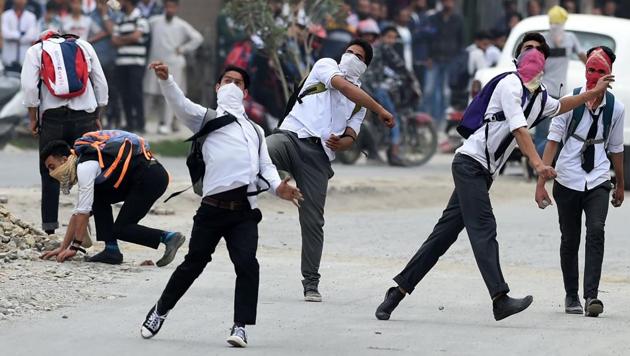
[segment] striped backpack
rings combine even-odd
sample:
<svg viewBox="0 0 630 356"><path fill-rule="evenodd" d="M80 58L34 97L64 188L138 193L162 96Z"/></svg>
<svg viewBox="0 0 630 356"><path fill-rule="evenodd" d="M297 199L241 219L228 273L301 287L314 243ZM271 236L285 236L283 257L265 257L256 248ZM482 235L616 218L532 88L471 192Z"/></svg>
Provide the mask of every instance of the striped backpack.
<svg viewBox="0 0 630 356"><path fill-rule="evenodd" d="M87 59L86 54L77 41L78 37L70 34L64 35L51 31L43 36L40 40L42 51L40 77L41 83L45 85L53 96L65 99L68 99L82 95L88 87L89 74L91 70L90 63Z"/></svg>
<svg viewBox="0 0 630 356"><path fill-rule="evenodd" d="M117 180L114 184L114 188L118 188L122 182L129 168L132 158L138 156L143 156L147 160L151 160L153 156L150 151L150 146L142 137L130 132L119 130L104 130L85 133L84 135L75 141L73 149L76 155L80 157L87 154L96 154L102 173L96 178L95 183L99 184L107 180L115 173L120 172ZM117 168L122 164L122 169Z"/></svg>

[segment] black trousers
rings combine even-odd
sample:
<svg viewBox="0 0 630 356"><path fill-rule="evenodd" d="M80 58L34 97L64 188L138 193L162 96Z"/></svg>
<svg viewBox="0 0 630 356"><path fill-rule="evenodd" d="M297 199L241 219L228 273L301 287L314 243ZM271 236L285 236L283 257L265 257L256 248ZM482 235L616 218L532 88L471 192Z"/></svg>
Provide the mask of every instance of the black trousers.
<svg viewBox="0 0 630 356"><path fill-rule="evenodd" d="M143 88L144 66L132 65L116 67L116 75L118 79L118 87L124 110L126 121L126 128L130 131L143 131L145 127L145 119L143 93Z"/></svg>
<svg viewBox="0 0 630 356"><path fill-rule="evenodd" d="M169 175L162 165L154 161L151 165L137 168L126 177L124 183L119 189L115 189L106 183L95 185L95 191L93 207L93 212L98 240L106 242L120 240L157 249L164 231L144 226L138 224L141 219L145 217L155 202L165 191L169 182ZM114 221L111 205L120 201L124 202L117 217Z"/></svg>
<svg viewBox="0 0 630 356"><path fill-rule="evenodd" d="M250 209L239 211L231 211L210 206L202 203L195 216L188 252L183 263L179 265L172 275L158 302L158 312L163 314L172 309L202 272L207 264L212 260L212 256L220 239L224 237L231 261L234 265L236 276L234 306L234 322L254 325L256 321L259 280L259 266L256 256L258 237L258 224L262 218L260 210L256 209Z"/></svg>
<svg viewBox="0 0 630 356"><path fill-rule="evenodd" d="M84 111L75 111L64 108L48 110L42 116L39 138L39 151L41 152L46 145L52 141L57 140L62 140L72 147L75 140L87 132L97 130L96 121L96 113L88 113ZM42 230L54 230L59 227L58 218L58 211L60 187L59 182L50 176L43 160L40 159L40 173L42 185L41 206Z"/></svg>
<svg viewBox="0 0 630 356"><path fill-rule="evenodd" d="M583 298L597 298L604 252L604 228L608 210L608 203L612 184L608 181L590 190L578 191L567 188L555 181L553 191L558 211L561 234L560 255L565 290L567 295L578 295L579 274L578 255L581 234L582 212L586 215L586 242Z"/></svg>
<svg viewBox="0 0 630 356"><path fill-rule="evenodd" d="M457 239L460 232L466 228L477 264L491 297L497 296L509 292L509 288L504 279L499 262L499 250L496 238L496 223L489 196L489 190L492 183L492 178L489 172L479 163L472 158L462 154L456 154L452 164L452 172L455 185L455 189L442 216L432 232L401 273L393 279L410 294L415 287L437 262L440 258Z"/></svg>
<svg viewBox="0 0 630 356"><path fill-rule="evenodd" d="M109 129L120 129L121 114L120 99L118 85L118 79L116 75L116 65L112 63L102 67L108 84L108 103L106 115L107 121L104 125Z"/></svg>

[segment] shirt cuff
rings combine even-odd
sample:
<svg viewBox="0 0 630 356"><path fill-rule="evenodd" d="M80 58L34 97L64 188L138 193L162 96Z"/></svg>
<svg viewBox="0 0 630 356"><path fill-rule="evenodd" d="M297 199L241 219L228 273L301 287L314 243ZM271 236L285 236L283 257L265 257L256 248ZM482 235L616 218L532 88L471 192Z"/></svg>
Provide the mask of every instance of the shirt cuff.
<svg viewBox="0 0 630 356"><path fill-rule="evenodd" d="M512 119L508 120L510 129L510 133L522 127L527 127L528 125L524 115L520 115Z"/></svg>
<svg viewBox="0 0 630 356"><path fill-rule="evenodd" d="M624 151L624 146L622 145L616 145L614 146L609 146L608 148L608 152L611 153L623 153Z"/></svg>

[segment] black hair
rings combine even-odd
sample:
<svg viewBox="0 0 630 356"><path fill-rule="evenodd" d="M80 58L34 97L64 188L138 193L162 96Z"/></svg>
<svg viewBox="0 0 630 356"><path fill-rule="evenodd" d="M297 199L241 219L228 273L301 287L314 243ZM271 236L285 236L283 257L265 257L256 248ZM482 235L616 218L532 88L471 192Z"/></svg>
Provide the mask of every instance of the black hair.
<svg viewBox="0 0 630 356"><path fill-rule="evenodd" d="M70 156L71 152L70 147L65 141L61 140L54 140L45 145L43 149L40 154L40 157L42 161L46 160L49 156L60 157L66 157Z"/></svg>
<svg viewBox="0 0 630 356"><path fill-rule="evenodd" d="M249 75L246 70L240 67L232 65L229 65L225 67L223 71L220 75L217 80L217 84L220 84L224 76L225 76L227 72L234 71L239 73L243 77L244 87L245 89L249 89L250 79Z"/></svg>
<svg viewBox="0 0 630 356"><path fill-rule="evenodd" d="M359 46L364 50L365 54L365 64L369 66L372 60L373 56L373 50L371 45L366 41L362 39L354 39L346 46L345 50L354 45L358 45Z"/></svg>
<svg viewBox="0 0 630 356"><path fill-rule="evenodd" d="M486 31L479 31L475 34L474 39L477 40L482 40L491 39L491 35Z"/></svg>
<svg viewBox="0 0 630 356"><path fill-rule="evenodd" d="M164 0L163 2L164 4L168 2L174 3L178 5L179 5L180 1L178 0Z"/></svg>
<svg viewBox="0 0 630 356"><path fill-rule="evenodd" d="M56 2L50 1L49 0L46 4L45 9L47 12L56 11L54 12L59 11L59 6Z"/></svg>
<svg viewBox="0 0 630 356"><path fill-rule="evenodd" d="M546 60L550 54L550 49L543 35L537 32L527 32L521 41L518 45L516 50L515 57L518 57L521 53L522 48L525 42L531 41L535 41L541 44L539 49L543 54Z"/></svg>
<svg viewBox="0 0 630 356"><path fill-rule="evenodd" d="M613 63L614 63L616 59L616 56L613 50L610 48L606 46L597 46L592 48L587 51L587 58L594 50L598 49L602 49L610 59L612 64Z"/></svg>
<svg viewBox="0 0 630 356"><path fill-rule="evenodd" d="M399 36L398 30L393 26L385 26L381 31L381 36L383 36L387 33L390 32L394 32Z"/></svg>

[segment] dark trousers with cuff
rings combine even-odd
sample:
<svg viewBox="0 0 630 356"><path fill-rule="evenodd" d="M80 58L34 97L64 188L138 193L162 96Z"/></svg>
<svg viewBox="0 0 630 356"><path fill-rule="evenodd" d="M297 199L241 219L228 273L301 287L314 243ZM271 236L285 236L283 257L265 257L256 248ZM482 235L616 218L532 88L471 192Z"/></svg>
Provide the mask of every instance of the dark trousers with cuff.
<svg viewBox="0 0 630 356"><path fill-rule="evenodd" d="M139 221L146 216L157 199L165 192L169 182L169 175L162 165L153 160L150 165L136 168L133 172L129 172L120 188L115 189L106 183L95 185L93 212L98 240L106 242L120 240L156 249L158 248L162 237L165 231L140 225ZM124 202L114 222L112 210L112 204Z"/></svg>
<svg viewBox="0 0 630 356"><path fill-rule="evenodd" d="M96 112L92 113L88 113L84 111L75 111L63 107L61 108L47 110L43 115L41 121L39 137L39 153L50 141L60 140L64 141L72 147L75 140L82 136L84 133L97 130L96 121L97 117ZM60 188L59 183L56 179L50 177L49 172L41 157L39 166L42 186L41 205L42 230L54 230L59 228L58 217L58 212Z"/></svg>
<svg viewBox="0 0 630 356"><path fill-rule="evenodd" d="M557 205L561 235L560 256L565 290L567 295L578 295L579 274L578 255L581 235L582 213L586 215L586 240L584 280L584 298L597 298L603 260L605 235L604 228L608 210L608 205L611 187L611 183L608 181L590 190L582 191L576 191L565 187L557 182L554 182L553 195Z"/></svg>
<svg viewBox="0 0 630 356"><path fill-rule="evenodd" d="M262 218L261 210L248 208L244 210L234 211L215 207L202 203L195 216L188 252L183 262L176 269L170 278L158 302L158 313L165 314L174 307L179 300L186 292L211 260L217 245L223 236L225 240L230 259L234 265L236 275L234 305L234 322L243 324L254 325L256 321L259 284L259 266L256 256L258 240L258 224Z"/></svg>
<svg viewBox="0 0 630 356"><path fill-rule="evenodd" d="M320 143L313 140L303 139L298 139L296 134L288 131L279 131L267 137L267 144L270 157L278 170L288 172L295 180L297 185L303 194L304 199L299 209L299 219L302 237L301 270L303 278L302 283L305 291L317 290L320 278L319 269L322 255L324 238L324 209L327 191L328 181L334 174L329 159Z"/></svg>
<svg viewBox="0 0 630 356"><path fill-rule="evenodd" d="M466 228L477 264L491 297L496 297L509 292L509 288L504 279L499 262L499 249L496 237L496 223L489 196L489 190L492 183L492 176L480 163L468 156L461 154L456 154L452 164L452 172L455 185L455 189L442 216L432 232L401 273L394 278L395 282L411 295L415 287L437 262L440 258L457 239L461 231Z"/></svg>

